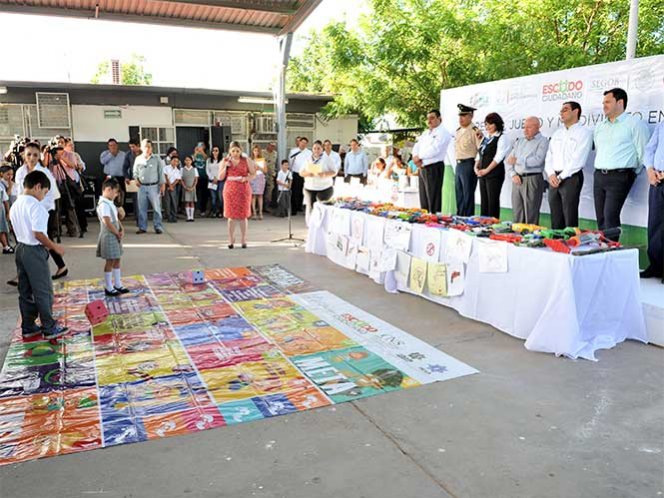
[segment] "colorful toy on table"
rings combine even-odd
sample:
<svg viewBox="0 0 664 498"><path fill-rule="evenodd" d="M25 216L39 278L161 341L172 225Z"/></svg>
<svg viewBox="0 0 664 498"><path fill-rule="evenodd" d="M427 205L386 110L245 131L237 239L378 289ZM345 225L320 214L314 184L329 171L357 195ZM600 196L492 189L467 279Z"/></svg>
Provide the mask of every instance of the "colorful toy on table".
<svg viewBox="0 0 664 498"><path fill-rule="evenodd" d="M545 239L561 239L566 240L572 237L581 233L580 229L572 227L568 227L563 229L544 229L534 232L539 235Z"/></svg>
<svg viewBox="0 0 664 498"><path fill-rule="evenodd" d="M571 253L571 248L567 245L565 239L555 238L557 239L551 238L544 238L543 241L544 245L549 248L556 252L567 254Z"/></svg>
<svg viewBox="0 0 664 498"><path fill-rule="evenodd" d="M495 234L513 234L514 232L512 226L512 222L508 221L504 221L493 225L492 223L491 228Z"/></svg>
<svg viewBox="0 0 664 498"><path fill-rule="evenodd" d="M522 240L514 244L521 247L538 248L545 247L544 241L545 239L539 235L534 233L527 233L522 235Z"/></svg>
<svg viewBox="0 0 664 498"><path fill-rule="evenodd" d="M616 227L603 231L605 232L597 231L589 231L580 233L568 239L567 244L573 248L591 244L603 244L607 247L619 247L620 243L609 239L615 238L619 238L621 231L620 227Z"/></svg>
<svg viewBox="0 0 664 498"><path fill-rule="evenodd" d="M522 223L512 223L512 231L523 235L527 234L531 234L537 231L542 230L546 228L538 225Z"/></svg>
<svg viewBox="0 0 664 498"><path fill-rule="evenodd" d="M508 242L514 244L521 242L523 237L521 235L513 233L497 233L493 233L488 236L492 240Z"/></svg>

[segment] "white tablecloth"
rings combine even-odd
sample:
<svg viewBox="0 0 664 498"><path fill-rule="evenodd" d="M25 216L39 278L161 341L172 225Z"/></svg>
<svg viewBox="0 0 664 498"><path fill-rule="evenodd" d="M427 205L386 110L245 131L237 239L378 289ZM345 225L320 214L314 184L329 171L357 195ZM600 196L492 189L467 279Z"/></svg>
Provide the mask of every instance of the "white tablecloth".
<svg viewBox="0 0 664 498"><path fill-rule="evenodd" d="M508 273L480 273L477 247L482 241L472 237L472 249L465 273L465 289L462 295L448 298L429 295L426 290L423 297L455 309L462 315L491 325L504 332L525 340L526 349L575 358L595 359L595 350L610 348L628 338L647 342L647 335L640 297L638 251L633 249L577 257L542 249L519 247L507 243ZM338 208L317 204L314 220L310 225L306 246L307 252L324 256L328 255L327 247L333 210ZM445 243L450 231L413 224L409 252L416 257L425 258L423 231L436 230L441 234L441 254L438 261L445 262ZM406 285L396 283L393 272L372 276L375 281L404 292L412 292ZM365 217L365 223L370 214L353 213Z"/></svg>

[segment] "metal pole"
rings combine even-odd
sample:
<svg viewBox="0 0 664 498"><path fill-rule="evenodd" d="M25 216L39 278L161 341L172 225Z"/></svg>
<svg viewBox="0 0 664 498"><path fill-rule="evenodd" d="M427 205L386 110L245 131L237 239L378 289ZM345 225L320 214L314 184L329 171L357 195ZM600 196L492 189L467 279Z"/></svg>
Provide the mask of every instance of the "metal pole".
<svg viewBox="0 0 664 498"><path fill-rule="evenodd" d="M281 56L278 79L278 86L276 94L277 128L277 149L278 153L277 164L277 168L282 160L288 158L287 141L286 114L285 102L286 90L286 71L290 56L290 51L292 39L292 33L288 33L278 38L280 47Z"/></svg>
<svg viewBox="0 0 664 498"><path fill-rule="evenodd" d="M277 89L275 93L276 100L278 157L276 167L279 170L282 159L288 159L286 116L285 102L286 90L286 71L290 56L290 52L292 37L292 33L286 33L288 34L278 37L281 55ZM293 237L292 228L292 216L290 202L288 208L288 222L289 226L288 231L288 237L272 240L273 243L289 241L296 243L305 241L302 239Z"/></svg>
<svg viewBox="0 0 664 498"><path fill-rule="evenodd" d="M638 22L639 0L631 0L630 5L630 10L628 32L626 54L626 60L635 59L637 42Z"/></svg>

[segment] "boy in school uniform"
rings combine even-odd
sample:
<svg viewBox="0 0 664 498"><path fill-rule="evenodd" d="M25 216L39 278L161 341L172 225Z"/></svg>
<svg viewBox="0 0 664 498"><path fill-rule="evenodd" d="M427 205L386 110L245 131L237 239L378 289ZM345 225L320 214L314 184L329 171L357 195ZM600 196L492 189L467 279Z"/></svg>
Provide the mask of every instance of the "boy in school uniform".
<svg viewBox="0 0 664 498"><path fill-rule="evenodd" d="M21 315L22 338L27 339L41 334L47 340L54 339L66 333L68 329L58 324L52 315L53 295L52 281L48 264L49 250L63 256L64 248L50 240L47 235L49 214L41 203L51 187L51 183L46 174L40 171L32 171L26 175L23 184L24 189L23 194L18 196L10 211L10 219L18 242L15 259L18 275L19 306ZM41 327L35 322L39 318Z"/></svg>
<svg viewBox="0 0 664 498"><path fill-rule="evenodd" d="M179 186L182 182L182 173L180 169L180 162L177 155L172 156L169 164L164 167L164 174L166 181L166 186L164 194L164 200L165 216L168 222L175 223L177 222L177 218L179 197Z"/></svg>
<svg viewBox="0 0 664 498"><path fill-rule="evenodd" d="M288 160L283 160L281 163L281 168L277 176L277 182L279 194L277 200L278 207L277 216L282 217L287 216L291 205L291 195L292 173L289 169L289 165Z"/></svg>

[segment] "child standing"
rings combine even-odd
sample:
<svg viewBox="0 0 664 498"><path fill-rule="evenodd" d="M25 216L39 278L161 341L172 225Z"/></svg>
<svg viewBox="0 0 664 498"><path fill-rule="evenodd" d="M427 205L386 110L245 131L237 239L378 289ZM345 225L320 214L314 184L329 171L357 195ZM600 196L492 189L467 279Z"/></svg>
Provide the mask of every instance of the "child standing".
<svg viewBox="0 0 664 498"><path fill-rule="evenodd" d="M100 221L100 231L97 248L96 256L105 260L104 272L105 296L114 297L130 292L122 285L120 264L123 251L121 241L124 234L124 230L118 216L118 211L113 200L120 194L120 187L118 181L114 178L109 178L102 183L102 193L97 208L97 214Z"/></svg>
<svg viewBox="0 0 664 498"><path fill-rule="evenodd" d="M291 205L291 194L292 174L289 169L289 165L288 160L283 160L281 163L281 167L277 177L277 182L279 194L277 199L278 207L277 216L282 217L287 216Z"/></svg>
<svg viewBox="0 0 664 498"><path fill-rule="evenodd" d="M181 183L182 179L182 174L180 168L179 158L175 155L171 157L170 164L164 168L164 173L166 181L166 187L164 195L164 201L165 213L167 221L173 223L177 223L178 201L179 201L178 196L179 191L178 187Z"/></svg>
<svg viewBox="0 0 664 498"><path fill-rule="evenodd" d="M52 282L48 262L48 249L62 256L64 252L64 248L50 240L47 234L49 214L41 203L51 186L49 178L42 171L32 171L26 175L23 184L24 188L23 195L19 195L10 212L10 218L18 243L15 260L18 276L19 305L21 317L22 338L27 339L41 334L48 340L56 338L66 333L68 328L60 326L52 316L53 294ZM38 317L41 327L35 323Z"/></svg>
<svg viewBox="0 0 664 498"><path fill-rule="evenodd" d="M8 254L14 254L14 249L9 244L9 235L10 231L8 222L10 205L9 204L10 199L7 187L3 181L0 181L0 243L2 246L2 251L3 255ZM0 176L4 175L3 168L7 168L12 169L8 166L4 166L0 168Z"/></svg>
<svg viewBox="0 0 664 498"><path fill-rule="evenodd" d="M19 194L20 194L19 187L14 181L14 172L11 166L6 165L0 167L0 184L4 185L6 191L9 197L9 205L11 206L14 202Z"/></svg>
<svg viewBox="0 0 664 498"><path fill-rule="evenodd" d="M191 156L186 156L184 160L184 167L182 170L182 183L184 191L183 198L185 205L185 209L187 217L187 222L193 222L194 220L195 204L197 200L197 185L199 181L199 174L197 169L193 165L193 160Z"/></svg>

